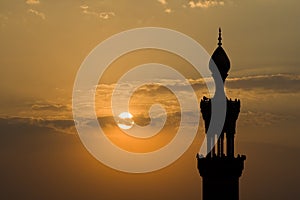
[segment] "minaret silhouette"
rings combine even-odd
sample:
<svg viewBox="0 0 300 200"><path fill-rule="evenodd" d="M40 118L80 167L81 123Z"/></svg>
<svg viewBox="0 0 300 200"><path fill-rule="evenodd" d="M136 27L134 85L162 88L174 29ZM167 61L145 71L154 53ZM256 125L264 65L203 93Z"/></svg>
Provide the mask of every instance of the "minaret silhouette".
<svg viewBox="0 0 300 200"><path fill-rule="evenodd" d="M240 110L240 100L237 99L233 100L226 98L227 104L226 117L222 132L215 145L215 139L217 134L210 136L207 133L207 142L208 154L204 157L197 155L198 165L198 169L203 181L203 200L239 200L239 178L241 175L244 168L244 161L247 157L245 155L234 157L234 138L236 130L236 123ZM218 46L212 55L209 67L212 73L212 76L216 82L216 73L220 73L224 84L228 74L230 67L230 61L223 48L222 47L222 42L221 29L219 28ZM211 100L218 97L218 95L225 95L224 87L218 87L217 82L214 97L211 99L204 96L200 104L201 111L205 124L206 134L209 126L211 115ZM224 149L224 141L226 135L226 155ZM215 65L211 64L213 59ZM210 148L212 144L214 148Z"/></svg>

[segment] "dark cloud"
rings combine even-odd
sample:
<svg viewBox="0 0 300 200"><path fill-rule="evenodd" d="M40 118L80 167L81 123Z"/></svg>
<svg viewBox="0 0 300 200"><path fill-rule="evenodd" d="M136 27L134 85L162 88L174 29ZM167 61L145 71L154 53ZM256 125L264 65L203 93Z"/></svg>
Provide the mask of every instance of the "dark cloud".
<svg viewBox="0 0 300 200"><path fill-rule="evenodd" d="M8 130L19 128L26 130L28 129L31 130L31 129L36 130L41 130L41 132L45 129L51 130L57 133L63 133L72 134L76 133L75 130L74 121L70 119L49 119L37 118L17 117L7 117L5 118L0 118L0 126L3 131Z"/></svg>
<svg viewBox="0 0 300 200"><path fill-rule="evenodd" d="M260 89L269 91L269 90L286 93L287 92L300 92L300 75L294 74L272 74L270 75L260 75L250 76L231 78L227 78L226 83L225 81L226 88L231 89L252 90L256 89ZM137 89L135 93L140 94L150 93L153 95L161 94L170 92L164 85L168 86L172 86L176 91L185 91L188 85L185 83L178 82L177 80L163 80L163 84L153 84L145 85ZM203 79L199 79L197 80L189 80L190 83L194 90L206 90L207 87Z"/></svg>
<svg viewBox="0 0 300 200"><path fill-rule="evenodd" d="M53 111L68 111L71 109L68 106L60 104L55 104L45 103L43 104L35 104L31 106L31 109L34 110L42 111L46 110Z"/></svg>
<svg viewBox="0 0 300 200"><path fill-rule="evenodd" d="M226 87L232 89L242 89L244 90L261 89L269 91L271 90L283 93L287 93L292 92L292 93L300 91L300 75L284 74L276 74L274 75L264 75L252 76L237 78L231 78L226 81Z"/></svg>
<svg viewBox="0 0 300 200"><path fill-rule="evenodd" d="M181 118L181 114L180 112L176 112L174 113L168 113L167 115L167 119L165 125L166 126L171 126L175 127L179 126L180 118ZM115 126L117 125L114 119L114 117L110 116L106 116L102 117L98 117L99 125L100 123L101 127L106 128L110 127ZM140 114L133 117L133 121L136 122L134 123L140 126L146 126L150 124L151 120L150 116L142 114ZM155 121L153 122L158 122L160 119L160 117L158 116L151 119ZM92 125L91 123L87 123L87 125ZM188 115L190 115L189 112Z"/></svg>
<svg viewBox="0 0 300 200"><path fill-rule="evenodd" d="M225 83L225 87L228 89L251 90L255 90L260 89L266 92L270 91L274 92L287 93L292 93L299 92L300 90L300 75L294 74L273 74L269 75L262 75L250 76L231 78L227 78ZM204 82L200 79L198 80L192 80L192 87L196 90L201 90L206 89L206 86Z"/></svg>

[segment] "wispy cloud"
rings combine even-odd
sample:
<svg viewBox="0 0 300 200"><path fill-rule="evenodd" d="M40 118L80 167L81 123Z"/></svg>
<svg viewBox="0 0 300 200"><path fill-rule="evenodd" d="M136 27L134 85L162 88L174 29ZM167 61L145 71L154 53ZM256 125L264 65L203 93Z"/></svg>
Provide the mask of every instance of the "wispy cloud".
<svg viewBox="0 0 300 200"><path fill-rule="evenodd" d="M4 131L9 130L13 127L14 128L20 128L20 130L28 129L32 130L39 129L46 129L51 130L57 133L74 134L76 134L75 126L74 125L74 121L71 119L45 119L41 118L25 117L3 117L1 118L0 119L0 126L3 130Z"/></svg>
<svg viewBox="0 0 300 200"><path fill-rule="evenodd" d="M90 7L87 5L81 5L80 8L84 10L88 9Z"/></svg>
<svg viewBox="0 0 300 200"><path fill-rule="evenodd" d="M38 0L26 0L26 4L31 5L35 5L40 4L40 1Z"/></svg>
<svg viewBox="0 0 300 200"><path fill-rule="evenodd" d="M39 17L44 20L46 19L46 15L42 12L32 9L28 9L27 12Z"/></svg>
<svg viewBox="0 0 300 200"><path fill-rule="evenodd" d="M106 20L111 18L115 16L115 13L111 11L106 11L100 12L93 10L87 5L85 4L86 5L81 5L80 7L81 9L83 14L94 16L98 18Z"/></svg>
<svg viewBox="0 0 300 200"><path fill-rule="evenodd" d="M164 8L164 12L168 14L175 12L174 11L173 9L169 8L169 6L167 7L168 2L165 0L157 0L157 2L159 2Z"/></svg>
<svg viewBox="0 0 300 200"><path fill-rule="evenodd" d="M206 8L220 6L224 6L224 1L212 0L197 0L199 1L190 0L188 4L190 8Z"/></svg>
<svg viewBox="0 0 300 200"><path fill-rule="evenodd" d="M173 12L173 10L169 8L168 8L164 10L165 13L169 13L168 14Z"/></svg>
<svg viewBox="0 0 300 200"><path fill-rule="evenodd" d="M283 93L290 93L299 92L300 90L300 75L286 74L275 74L273 75L261 75L251 76L236 78L229 78L226 85L228 88L235 89L251 90L256 89L262 89L266 91L275 91Z"/></svg>
<svg viewBox="0 0 300 200"><path fill-rule="evenodd" d="M167 3L167 1L165 0L156 0L163 5L166 5Z"/></svg>
<svg viewBox="0 0 300 200"><path fill-rule="evenodd" d="M68 106L60 104L55 104L46 103L42 104L35 104L31 106L32 110L43 111L47 110L54 111L66 111L70 110Z"/></svg>

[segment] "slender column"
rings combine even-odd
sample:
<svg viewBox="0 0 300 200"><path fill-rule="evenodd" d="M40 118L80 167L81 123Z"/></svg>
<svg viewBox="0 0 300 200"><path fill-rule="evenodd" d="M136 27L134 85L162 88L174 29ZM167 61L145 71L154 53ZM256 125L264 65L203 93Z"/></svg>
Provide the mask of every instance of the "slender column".
<svg viewBox="0 0 300 200"><path fill-rule="evenodd" d="M220 137L220 142L221 140L220 144L221 142L220 147L221 153L220 151L221 155L221 158L224 154L224 133L222 133Z"/></svg>
<svg viewBox="0 0 300 200"><path fill-rule="evenodd" d="M213 157L215 154L215 136L214 134L211 138L211 143L212 147L213 147L211 152Z"/></svg>
<svg viewBox="0 0 300 200"><path fill-rule="evenodd" d="M218 139L218 151L217 155L218 157L222 157L224 153L224 133L223 131Z"/></svg>
<svg viewBox="0 0 300 200"><path fill-rule="evenodd" d="M215 137L216 136L212 135L207 134L207 150L208 154L206 154L210 157L213 157L215 154L215 145L214 147L215 141Z"/></svg>
<svg viewBox="0 0 300 200"><path fill-rule="evenodd" d="M233 133L230 139L231 139L231 156L234 157L234 135Z"/></svg>
<svg viewBox="0 0 300 200"><path fill-rule="evenodd" d="M210 157L211 157L212 153L211 150L211 146L212 144L210 135L207 134L206 138L207 136L207 156Z"/></svg>
<svg viewBox="0 0 300 200"><path fill-rule="evenodd" d="M217 145L218 143L217 152L217 156L220 157L221 157L221 138L218 138Z"/></svg>
<svg viewBox="0 0 300 200"><path fill-rule="evenodd" d="M226 152L227 156L230 157L231 153L231 147L230 140L230 136L227 132L226 135L226 143L227 141L226 149L227 147Z"/></svg>
<svg viewBox="0 0 300 200"><path fill-rule="evenodd" d="M227 147L227 156L230 157L234 157L234 134L230 133L226 133Z"/></svg>

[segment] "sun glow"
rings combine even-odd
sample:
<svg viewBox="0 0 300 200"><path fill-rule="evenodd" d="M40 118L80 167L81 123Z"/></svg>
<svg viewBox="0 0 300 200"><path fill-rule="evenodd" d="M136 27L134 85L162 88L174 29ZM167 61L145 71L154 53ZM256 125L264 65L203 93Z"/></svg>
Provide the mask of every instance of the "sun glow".
<svg viewBox="0 0 300 200"><path fill-rule="evenodd" d="M122 113L118 115L117 124L119 127L119 128L127 130L131 128L132 128L132 127L134 124L134 122L132 118L133 117L131 113L127 112L122 112Z"/></svg>

